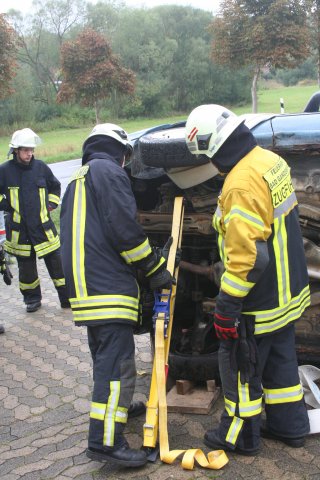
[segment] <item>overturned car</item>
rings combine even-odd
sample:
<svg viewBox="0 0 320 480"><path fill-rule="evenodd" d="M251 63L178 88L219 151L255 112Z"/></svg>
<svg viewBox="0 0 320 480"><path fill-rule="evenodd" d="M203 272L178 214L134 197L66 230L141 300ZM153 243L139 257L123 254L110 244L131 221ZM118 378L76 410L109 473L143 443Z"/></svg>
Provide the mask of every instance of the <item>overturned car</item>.
<svg viewBox="0 0 320 480"><path fill-rule="evenodd" d="M128 170L137 204L139 220L153 244L161 248L170 236L174 198L182 195L185 200L185 209L181 259L169 360L169 370L172 378L203 381L218 377L217 349L218 343L213 326L213 314L222 268L212 224L212 216L216 208L218 196L224 180L206 156L200 160L202 166L194 170L195 158L188 150L184 138L185 122L177 124L160 126L150 130L133 134L131 139L134 145L134 155ZM311 290L311 305L296 324L296 342L299 361L303 363L320 363L320 168L320 112L284 115L248 115L243 118L260 146L271 150L285 158L291 168L291 174L299 203L300 221L303 237ZM142 289L143 327L152 333L152 311L153 299L149 291Z"/></svg>

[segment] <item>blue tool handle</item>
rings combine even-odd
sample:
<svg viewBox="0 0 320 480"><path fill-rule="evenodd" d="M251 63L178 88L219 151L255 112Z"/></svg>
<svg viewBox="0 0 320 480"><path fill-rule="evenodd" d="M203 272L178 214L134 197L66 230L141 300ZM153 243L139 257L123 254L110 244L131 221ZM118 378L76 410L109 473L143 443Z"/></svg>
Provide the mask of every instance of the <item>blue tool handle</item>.
<svg viewBox="0 0 320 480"><path fill-rule="evenodd" d="M164 314L165 319L164 326L164 330L165 338L167 335L167 327L169 322L170 316L170 303L171 295L172 291L170 289L169 293L154 292L154 294L155 300L153 309L154 313L152 318L153 320L153 326L155 330L156 325L156 321L160 313Z"/></svg>

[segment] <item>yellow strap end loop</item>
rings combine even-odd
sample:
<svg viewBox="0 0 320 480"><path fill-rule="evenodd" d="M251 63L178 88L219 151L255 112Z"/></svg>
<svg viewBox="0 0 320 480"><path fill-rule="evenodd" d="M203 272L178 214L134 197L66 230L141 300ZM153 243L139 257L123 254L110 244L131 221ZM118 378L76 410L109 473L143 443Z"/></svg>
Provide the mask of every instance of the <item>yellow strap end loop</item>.
<svg viewBox="0 0 320 480"><path fill-rule="evenodd" d="M178 457L183 456L181 463L182 468L186 470L194 470L195 461L199 465L204 468L217 470L223 468L229 461L229 460L226 454L223 450L212 451L208 453L208 457L204 454L202 450L198 449L191 449L187 450L173 450L167 453L162 459L163 463L172 464Z"/></svg>

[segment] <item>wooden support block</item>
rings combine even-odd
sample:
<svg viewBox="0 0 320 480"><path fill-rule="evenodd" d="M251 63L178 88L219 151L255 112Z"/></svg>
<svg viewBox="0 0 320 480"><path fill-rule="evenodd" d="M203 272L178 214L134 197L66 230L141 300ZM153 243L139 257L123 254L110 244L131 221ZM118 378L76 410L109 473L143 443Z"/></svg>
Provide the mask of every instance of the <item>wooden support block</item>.
<svg viewBox="0 0 320 480"><path fill-rule="evenodd" d="M216 383L215 380L207 380L206 384L207 388L208 393L209 392L211 392L215 391L216 387Z"/></svg>
<svg viewBox="0 0 320 480"><path fill-rule="evenodd" d="M176 386L177 394L182 395L184 395L191 390L194 386L194 382L186 380L176 380Z"/></svg>
<svg viewBox="0 0 320 480"><path fill-rule="evenodd" d="M196 386L184 395L178 394L176 385L167 393L167 402L168 412L184 413L205 414L209 413L214 403L218 398L220 393L220 388L218 387L213 391L207 391L206 386Z"/></svg>

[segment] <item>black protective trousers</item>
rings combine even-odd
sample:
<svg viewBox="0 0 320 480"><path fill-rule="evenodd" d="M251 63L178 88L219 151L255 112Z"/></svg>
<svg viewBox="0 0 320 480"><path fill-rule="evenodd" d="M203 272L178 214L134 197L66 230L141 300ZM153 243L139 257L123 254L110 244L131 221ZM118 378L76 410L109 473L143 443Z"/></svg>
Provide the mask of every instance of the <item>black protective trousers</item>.
<svg viewBox="0 0 320 480"><path fill-rule="evenodd" d="M22 295L26 304L41 301L42 297L39 276L38 278L37 262L37 258L34 250L32 248L30 257L22 257L16 256L17 260L19 273L19 284ZM47 269L57 291L59 297L60 303L68 302L68 296L66 291L64 275L61 260L60 249L58 249L43 257L42 257L46 265Z"/></svg>
<svg viewBox="0 0 320 480"><path fill-rule="evenodd" d="M133 328L130 324L111 323L98 326L87 326L88 342L93 362L93 389L91 405L88 446L96 449L120 447L124 442L123 432L127 419L127 412L133 396L136 378L135 351Z"/></svg>
<svg viewBox="0 0 320 480"><path fill-rule="evenodd" d="M280 436L291 438L302 437L309 433L310 428L308 416L302 393L298 372L298 366L295 347L295 338L294 323L280 331L266 336L255 336L258 349L258 370L250 379L246 386L240 385L238 373L231 368L230 361L230 356L233 340L221 341L219 351L219 366L222 385L225 401L225 409L222 415L219 427L219 437L231 448L238 447L243 450L247 450L259 448L260 440L261 412L258 412L259 399L263 400L265 410L267 426L269 431ZM244 412L253 411L253 416L241 413L241 400ZM246 403L241 397L241 391L246 391L247 396Z"/></svg>

